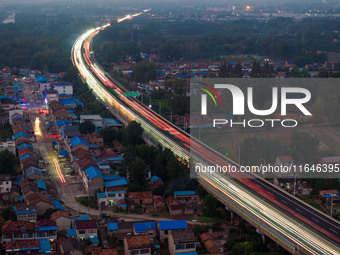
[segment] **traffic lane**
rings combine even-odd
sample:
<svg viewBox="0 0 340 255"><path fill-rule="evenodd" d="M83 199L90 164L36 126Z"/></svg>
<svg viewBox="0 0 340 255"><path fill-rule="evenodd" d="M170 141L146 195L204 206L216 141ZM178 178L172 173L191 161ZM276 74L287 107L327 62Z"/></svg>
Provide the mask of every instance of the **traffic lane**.
<svg viewBox="0 0 340 255"><path fill-rule="evenodd" d="M263 180L254 178L252 181L256 184L261 188L275 196L277 201L288 207L297 213L308 219L338 238L340 238L340 224L336 221L331 219L315 210L312 209L298 200L293 198L287 194L280 190L276 189L272 187Z"/></svg>

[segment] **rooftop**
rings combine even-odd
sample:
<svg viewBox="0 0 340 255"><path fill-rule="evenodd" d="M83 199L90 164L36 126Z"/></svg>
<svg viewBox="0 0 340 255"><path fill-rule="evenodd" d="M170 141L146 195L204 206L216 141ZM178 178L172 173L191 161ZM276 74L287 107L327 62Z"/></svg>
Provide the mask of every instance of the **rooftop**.
<svg viewBox="0 0 340 255"><path fill-rule="evenodd" d="M142 247L149 246L150 246L150 242L149 237L148 235L139 235L137 236L132 236L130 237L126 236L126 240L129 248L135 247L139 247L144 246Z"/></svg>
<svg viewBox="0 0 340 255"><path fill-rule="evenodd" d="M198 194L194 191L174 191L174 195L177 196L187 196L196 195Z"/></svg>
<svg viewBox="0 0 340 255"><path fill-rule="evenodd" d="M194 242L195 240L195 236L192 230L182 230L176 229L178 230L173 230L172 229L171 234L175 243L181 243L190 242Z"/></svg>
<svg viewBox="0 0 340 255"><path fill-rule="evenodd" d="M98 228L97 223L97 221L95 220L77 220L79 221L75 221L76 229L91 229L96 228L96 229Z"/></svg>
<svg viewBox="0 0 340 255"><path fill-rule="evenodd" d="M50 218L52 219L50 220L55 220L59 218L64 217L70 219L71 219L70 215L64 211L63 210L59 210L51 214Z"/></svg>
<svg viewBox="0 0 340 255"><path fill-rule="evenodd" d="M152 199L152 191L144 191L140 192L130 192L129 194L129 198L132 199L146 198L150 198L151 197Z"/></svg>
<svg viewBox="0 0 340 255"><path fill-rule="evenodd" d="M147 222L143 223L134 223L134 229L136 233L142 233L146 231L151 228L156 230L156 226L155 222Z"/></svg>
<svg viewBox="0 0 340 255"><path fill-rule="evenodd" d="M2 232L5 233L10 233L32 231L34 230L34 223L25 221L7 221L2 227Z"/></svg>
<svg viewBox="0 0 340 255"><path fill-rule="evenodd" d="M159 221L159 224L160 230L169 230L182 229L186 229L188 228L186 220L175 220L173 221Z"/></svg>

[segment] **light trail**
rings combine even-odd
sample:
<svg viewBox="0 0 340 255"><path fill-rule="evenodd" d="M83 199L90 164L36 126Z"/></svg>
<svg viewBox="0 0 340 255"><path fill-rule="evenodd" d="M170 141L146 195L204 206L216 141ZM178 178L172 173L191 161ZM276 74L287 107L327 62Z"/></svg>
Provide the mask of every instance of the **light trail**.
<svg viewBox="0 0 340 255"><path fill-rule="evenodd" d="M38 118L37 116L34 123L34 132L35 136L41 136L40 120L39 116Z"/></svg>
<svg viewBox="0 0 340 255"><path fill-rule="evenodd" d="M126 20L130 20L134 18L135 17L142 15L142 14L147 12L151 10L152 9L146 9L141 12L139 12L135 14L129 14L122 18L117 19L118 24L119 23L122 22Z"/></svg>
<svg viewBox="0 0 340 255"><path fill-rule="evenodd" d="M230 177L237 178L237 180L230 179L225 175L214 173L215 174L199 173L199 182L222 200L233 206L241 214L249 220L256 224L267 233L270 231L275 234L280 241L286 244L289 250L295 252L302 249L311 254L340 254L339 246L325 239L320 233L325 234L334 240L338 240L336 236L330 234L325 230L314 225L307 219L293 211L286 206L280 205L275 196L258 186L253 178L241 173L236 173ZM111 107L118 109L117 112L124 115L128 120L135 120L141 124L145 131L158 140L160 144L172 150L176 155L189 161L191 148L193 150L193 154L209 163L214 162L224 162L226 165L235 163L226 160L220 155L194 139L190 140L190 136L170 123L150 109L133 98L128 98L124 96L124 90L120 87L112 82L106 75L104 70L94 62L94 60L90 53L91 47L91 40L90 36L103 28L102 27L90 30L78 38L73 47L72 54L72 59L74 64L78 69L82 77L97 96ZM302 224L297 220L301 220L309 224ZM114 90L111 93L105 86ZM258 198L259 194L263 198ZM274 205L266 201L271 201Z"/></svg>
<svg viewBox="0 0 340 255"><path fill-rule="evenodd" d="M66 182L66 181L61 171L59 163L57 159L52 159L53 162L56 168L57 172L58 175L62 184L65 184Z"/></svg>

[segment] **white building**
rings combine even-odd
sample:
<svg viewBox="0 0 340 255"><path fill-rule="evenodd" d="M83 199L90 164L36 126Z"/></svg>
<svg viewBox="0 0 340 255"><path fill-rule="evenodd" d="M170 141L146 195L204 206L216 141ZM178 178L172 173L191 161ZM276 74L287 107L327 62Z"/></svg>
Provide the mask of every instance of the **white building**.
<svg viewBox="0 0 340 255"><path fill-rule="evenodd" d="M12 186L11 175L7 175L3 174L4 175L0 175L0 193L6 193L10 192Z"/></svg>
<svg viewBox="0 0 340 255"><path fill-rule="evenodd" d="M73 95L73 84L68 82L62 81L58 82L55 82L51 83L47 82L43 82L39 84L40 90L40 92L47 90L54 90L58 91L58 95L59 94Z"/></svg>
<svg viewBox="0 0 340 255"><path fill-rule="evenodd" d="M4 142L0 143L0 151L6 150L6 149L11 152L15 155L16 155L16 150L15 141L6 141L8 142Z"/></svg>
<svg viewBox="0 0 340 255"><path fill-rule="evenodd" d="M99 115L80 115L80 123L89 122L91 122L95 126L97 131L99 131L104 128L105 124L105 122L103 118Z"/></svg>

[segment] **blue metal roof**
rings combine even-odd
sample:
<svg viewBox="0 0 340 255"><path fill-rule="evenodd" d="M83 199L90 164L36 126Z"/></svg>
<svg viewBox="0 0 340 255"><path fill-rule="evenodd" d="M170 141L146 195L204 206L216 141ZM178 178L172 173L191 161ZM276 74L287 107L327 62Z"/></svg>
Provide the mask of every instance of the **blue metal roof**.
<svg viewBox="0 0 340 255"><path fill-rule="evenodd" d="M77 236L76 229L67 229L67 235L68 237Z"/></svg>
<svg viewBox="0 0 340 255"><path fill-rule="evenodd" d="M186 229L188 228L186 220L175 220L173 221L159 221L159 224L160 230L167 230L182 229Z"/></svg>
<svg viewBox="0 0 340 255"><path fill-rule="evenodd" d="M119 191L110 191L106 193L108 194L112 194L125 193L125 191L123 190Z"/></svg>
<svg viewBox="0 0 340 255"><path fill-rule="evenodd" d="M21 131L17 133L12 136L12 139L15 140L20 137L23 136L27 138L29 137L28 134L22 131Z"/></svg>
<svg viewBox="0 0 340 255"><path fill-rule="evenodd" d="M65 156L69 155L68 151L66 150L61 150L63 151L59 151L59 155L61 156Z"/></svg>
<svg viewBox="0 0 340 255"><path fill-rule="evenodd" d="M57 126L60 127L66 125L70 125L73 123L70 121L64 120L60 120L56 122Z"/></svg>
<svg viewBox="0 0 340 255"><path fill-rule="evenodd" d="M97 198L106 198L107 197L105 192L99 192L101 193L97 193Z"/></svg>
<svg viewBox="0 0 340 255"><path fill-rule="evenodd" d="M91 237L88 239L92 242L90 243L99 243L99 238L97 237Z"/></svg>
<svg viewBox="0 0 340 255"><path fill-rule="evenodd" d="M64 105L75 105L76 104L75 101L69 98L65 98L67 99L59 100L59 104L60 103Z"/></svg>
<svg viewBox="0 0 340 255"><path fill-rule="evenodd" d="M74 217L75 222L77 220L90 220L89 216L87 215L82 215L79 217Z"/></svg>
<svg viewBox="0 0 340 255"><path fill-rule="evenodd" d="M32 148L34 147L30 144L24 143L20 145L16 148L19 150L22 148L26 147L31 148Z"/></svg>
<svg viewBox="0 0 340 255"><path fill-rule="evenodd" d="M47 188L45 182L38 179L37 180L37 184L38 188L42 189L47 190Z"/></svg>
<svg viewBox="0 0 340 255"><path fill-rule="evenodd" d="M155 182L155 181L159 180L163 182L164 182L161 178L155 175L151 177L151 182Z"/></svg>
<svg viewBox="0 0 340 255"><path fill-rule="evenodd" d="M104 175L103 177L104 181L118 180L122 178L122 177L116 174L114 175Z"/></svg>
<svg viewBox="0 0 340 255"><path fill-rule="evenodd" d="M103 176L99 169L96 168L92 166L88 168L85 171L87 175L90 178L88 179L92 179L97 176L103 178Z"/></svg>
<svg viewBox="0 0 340 255"><path fill-rule="evenodd" d="M174 195L177 196L184 196L194 195L198 194L194 191L174 191Z"/></svg>
<svg viewBox="0 0 340 255"><path fill-rule="evenodd" d="M110 181L104 182L104 185L106 188L113 187L128 185L129 183L129 181L124 177L120 178L122 179Z"/></svg>
<svg viewBox="0 0 340 255"><path fill-rule="evenodd" d="M53 200L54 208L54 209L59 210L64 210L63 206L62 205L59 200Z"/></svg>
<svg viewBox="0 0 340 255"><path fill-rule="evenodd" d="M155 222L146 222L144 223L134 223L134 228L135 232L140 233L142 233L146 231L151 228L156 230L156 226Z"/></svg>
<svg viewBox="0 0 340 255"><path fill-rule="evenodd" d="M36 78L35 78L37 83L46 82L48 81L46 77L44 76L36 76Z"/></svg>
<svg viewBox="0 0 340 255"><path fill-rule="evenodd" d="M34 158L33 155L29 154L27 154L23 156L20 158L20 161L22 161L27 158L32 157L30 158Z"/></svg>
<svg viewBox="0 0 340 255"><path fill-rule="evenodd" d="M324 194L323 196L327 198L335 197L339 197L339 193L335 193L333 194Z"/></svg>
<svg viewBox="0 0 340 255"><path fill-rule="evenodd" d="M118 229L118 224L116 223L108 223L107 226L108 226L108 230L111 231L117 231Z"/></svg>
<svg viewBox="0 0 340 255"><path fill-rule="evenodd" d="M55 226L42 226L44 227L39 227L34 230L37 231L47 231L56 230L59 228Z"/></svg>
<svg viewBox="0 0 340 255"><path fill-rule="evenodd" d="M43 253L51 252L51 250L50 241L46 238L42 239L39 240L40 244L40 248L39 252L45 252Z"/></svg>
<svg viewBox="0 0 340 255"><path fill-rule="evenodd" d="M89 146L88 144L84 139L77 136L71 139L70 140L71 146L74 147L79 144L81 143L87 146Z"/></svg>
<svg viewBox="0 0 340 255"><path fill-rule="evenodd" d="M181 253L175 253L175 255L197 255L199 254L195 251L191 252L187 252Z"/></svg>

